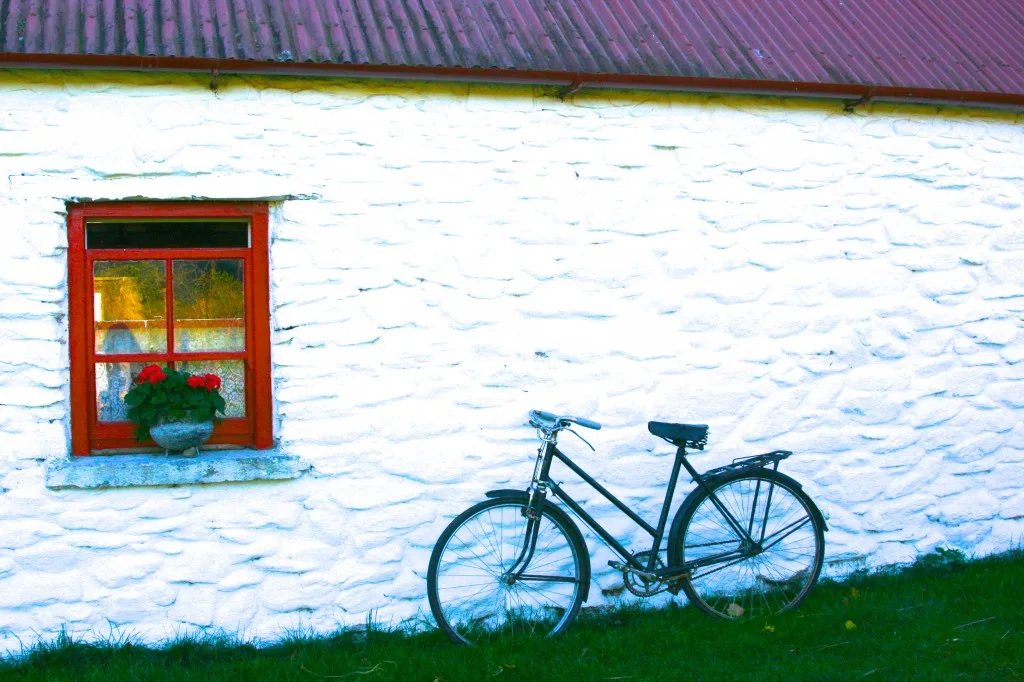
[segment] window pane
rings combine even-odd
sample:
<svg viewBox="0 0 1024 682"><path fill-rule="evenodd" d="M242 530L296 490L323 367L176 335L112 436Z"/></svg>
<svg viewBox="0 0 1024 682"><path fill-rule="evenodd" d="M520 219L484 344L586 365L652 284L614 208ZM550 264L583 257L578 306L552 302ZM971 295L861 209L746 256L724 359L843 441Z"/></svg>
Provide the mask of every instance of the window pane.
<svg viewBox="0 0 1024 682"><path fill-rule="evenodd" d="M223 351L245 351L244 299L244 260L178 260L173 262L174 315L175 319L174 343L176 352Z"/></svg>
<svg viewBox="0 0 1024 682"><path fill-rule="evenodd" d="M194 375L201 375L209 373L215 374L221 378L222 384L219 390L226 403L225 417L246 417L244 360L229 360L227 361L199 361L183 362L178 364L179 368Z"/></svg>
<svg viewBox="0 0 1024 682"><path fill-rule="evenodd" d="M165 263L161 261L97 261L94 265L94 321L96 354L166 352L166 331L165 308L166 282Z"/></svg>
<svg viewBox="0 0 1024 682"><path fill-rule="evenodd" d="M96 397L97 417L99 422L127 422L127 407L124 403L124 396L132 385L133 378L147 363L97 363L96 368ZM232 360L230 361L198 361L179 363L179 368L192 374L203 375L209 373L217 374L222 380L220 391L226 402L225 416L242 418L246 416L245 403L245 385L244 360Z"/></svg>
<svg viewBox="0 0 1024 682"><path fill-rule="evenodd" d="M187 221L160 221L148 222L86 223L87 249L126 248L245 248L249 246L249 227L247 222Z"/></svg>
<svg viewBox="0 0 1024 682"><path fill-rule="evenodd" d="M127 407L124 403L123 398L131 386L133 378L147 363L97 363L96 368L96 406L97 418L99 422L127 422Z"/></svg>

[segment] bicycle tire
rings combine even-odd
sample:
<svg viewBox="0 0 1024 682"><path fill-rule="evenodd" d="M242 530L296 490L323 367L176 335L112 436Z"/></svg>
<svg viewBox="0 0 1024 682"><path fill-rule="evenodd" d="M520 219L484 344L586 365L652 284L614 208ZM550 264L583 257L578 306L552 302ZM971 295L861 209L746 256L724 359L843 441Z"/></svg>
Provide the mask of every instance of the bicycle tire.
<svg viewBox="0 0 1024 682"><path fill-rule="evenodd" d="M695 569L679 582L691 604L709 615L726 620L769 616L796 608L805 600L819 577L824 557L824 520L818 508L794 480L777 472L759 470L738 472L707 481L710 488L736 519L749 524L748 533L764 538L765 551L754 556ZM699 487L687 498L674 519L669 541L672 566L740 547L739 535L730 527L705 490ZM771 503L767 494L771 489Z"/></svg>
<svg viewBox="0 0 1024 682"><path fill-rule="evenodd" d="M427 577L428 599L432 613L440 629L456 644L474 645L501 635L521 632L551 637L558 635L572 623L587 595L590 578L589 554L582 535L573 521L560 509L549 504L545 505L534 556L529 565L538 569L551 569L552 577L560 580L572 578L573 582L549 583L555 587L538 587L544 584L525 580L509 585L500 580L501 573L510 568L519 554L527 521L522 512L528 498L524 495L486 500L469 508L456 517L441 534L431 554ZM487 523L502 525L495 537L488 537ZM465 605L465 611L455 612L455 606ZM554 605L543 604L545 598L550 598ZM473 543L483 551L474 554ZM460 564L459 557L467 560Z"/></svg>

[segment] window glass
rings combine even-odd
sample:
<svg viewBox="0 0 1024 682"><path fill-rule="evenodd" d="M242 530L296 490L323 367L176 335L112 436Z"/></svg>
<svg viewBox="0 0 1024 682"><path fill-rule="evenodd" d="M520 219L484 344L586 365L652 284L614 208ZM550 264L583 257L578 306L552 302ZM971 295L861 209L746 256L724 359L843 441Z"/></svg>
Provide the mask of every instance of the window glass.
<svg viewBox="0 0 1024 682"><path fill-rule="evenodd" d="M97 363L95 375L96 385L96 413L98 422L122 422L127 421L127 407L124 401L124 396L131 387L133 378L140 372L145 363Z"/></svg>
<svg viewBox="0 0 1024 682"><path fill-rule="evenodd" d="M192 361L179 363L179 368L194 375L215 374L221 378L222 384L219 390L226 403L225 418L246 417L245 392L245 375L244 360L225 360L223 361Z"/></svg>
<svg viewBox="0 0 1024 682"><path fill-rule="evenodd" d="M93 294L93 310L96 354L125 354L167 351L166 308L166 270L164 261L97 261L94 265Z"/></svg>
<svg viewBox="0 0 1024 682"><path fill-rule="evenodd" d="M245 351L245 313L244 260L173 260L174 344L176 352L227 351Z"/></svg>
<svg viewBox="0 0 1024 682"><path fill-rule="evenodd" d="M87 222L86 227L87 249L199 248L245 248L249 246L249 227L247 222L191 221L170 222L166 221L148 221L144 222Z"/></svg>

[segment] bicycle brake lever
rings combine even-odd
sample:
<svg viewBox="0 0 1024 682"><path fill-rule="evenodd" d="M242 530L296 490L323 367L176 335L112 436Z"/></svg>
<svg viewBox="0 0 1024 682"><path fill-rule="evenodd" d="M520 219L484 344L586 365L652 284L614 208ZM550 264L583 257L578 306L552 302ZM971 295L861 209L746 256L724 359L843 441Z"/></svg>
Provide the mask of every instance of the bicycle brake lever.
<svg viewBox="0 0 1024 682"><path fill-rule="evenodd" d="M565 429L577 437L590 447L591 450L596 452L596 449L585 439L579 434L573 430L567 428Z"/></svg>

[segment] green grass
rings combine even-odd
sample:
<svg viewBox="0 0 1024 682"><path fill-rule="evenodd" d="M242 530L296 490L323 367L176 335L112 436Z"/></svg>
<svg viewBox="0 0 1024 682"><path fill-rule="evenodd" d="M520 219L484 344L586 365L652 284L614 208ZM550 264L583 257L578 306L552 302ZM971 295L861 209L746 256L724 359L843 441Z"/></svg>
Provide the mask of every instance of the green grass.
<svg viewBox="0 0 1024 682"><path fill-rule="evenodd" d="M436 631L414 635L374 630L316 638L298 638L262 649L229 641L184 639L157 650L125 642L92 645L64 640L37 647L26 656L0 663L0 679L61 681L194 680L348 680L383 681L532 680L579 682L594 680L666 681L689 680L1024 680L1024 551L967 562L957 551L928 555L906 570L856 575L841 583L821 583L799 611L762 622L731 623L714 621L691 608L652 610L637 608L585 612L563 637L552 640L511 637L478 649L455 647Z"/></svg>

